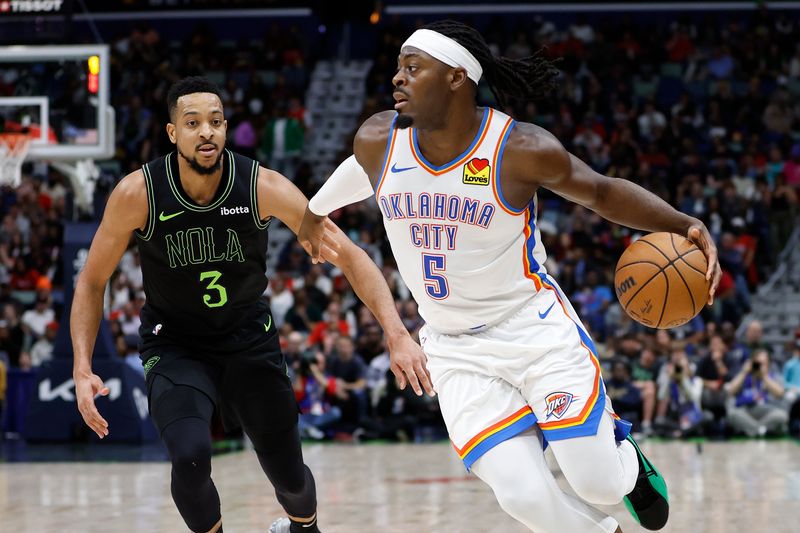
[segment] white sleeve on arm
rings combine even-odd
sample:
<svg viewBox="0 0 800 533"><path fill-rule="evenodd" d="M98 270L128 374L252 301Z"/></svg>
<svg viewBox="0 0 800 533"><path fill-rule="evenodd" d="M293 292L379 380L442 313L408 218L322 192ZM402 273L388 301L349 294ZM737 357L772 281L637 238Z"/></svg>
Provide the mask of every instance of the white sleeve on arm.
<svg viewBox="0 0 800 533"><path fill-rule="evenodd" d="M354 154L339 165L329 178L309 202L309 210L319 216L326 216L331 212L342 207L368 198L374 194L373 188L368 176L356 159Z"/></svg>

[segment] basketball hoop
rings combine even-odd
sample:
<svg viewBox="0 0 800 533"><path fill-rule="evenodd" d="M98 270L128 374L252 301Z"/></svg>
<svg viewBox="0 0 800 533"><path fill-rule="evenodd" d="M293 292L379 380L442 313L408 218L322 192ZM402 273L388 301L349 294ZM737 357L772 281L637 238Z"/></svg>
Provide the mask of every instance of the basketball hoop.
<svg viewBox="0 0 800 533"><path fill-rule="evenodd" d="M8 185L15 188L21 183L21 167L29 149L31 139L28 135L21 133L0 133L0 185Z"/></svg>

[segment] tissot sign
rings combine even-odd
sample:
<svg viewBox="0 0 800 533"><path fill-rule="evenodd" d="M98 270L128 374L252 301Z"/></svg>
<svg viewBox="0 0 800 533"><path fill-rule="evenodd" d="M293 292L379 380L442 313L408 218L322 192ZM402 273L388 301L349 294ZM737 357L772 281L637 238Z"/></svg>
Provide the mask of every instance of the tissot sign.
<svg viewBox="0 0 800 533"><path fill-rule="evenodd" d="M0 0L0 14L13 13L23 14L50 13L57 13L61 11L65 4L64 0Z"/></svg>

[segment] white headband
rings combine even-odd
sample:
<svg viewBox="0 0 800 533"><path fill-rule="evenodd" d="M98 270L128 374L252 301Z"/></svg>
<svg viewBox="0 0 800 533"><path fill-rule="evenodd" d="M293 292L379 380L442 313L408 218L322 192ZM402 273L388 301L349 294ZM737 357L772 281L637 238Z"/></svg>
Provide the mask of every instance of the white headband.
<svg viewBox="0 0 800 533"><path fill-rule="evenodd" d="M418 29L403 44L401 48L408 46L414 47L430 55L436 59L452 67L460 67L465 69L468 77L477 84L481 78L483 70L480 64L468 50L456 41L440 33L426 29Z"/></svg>

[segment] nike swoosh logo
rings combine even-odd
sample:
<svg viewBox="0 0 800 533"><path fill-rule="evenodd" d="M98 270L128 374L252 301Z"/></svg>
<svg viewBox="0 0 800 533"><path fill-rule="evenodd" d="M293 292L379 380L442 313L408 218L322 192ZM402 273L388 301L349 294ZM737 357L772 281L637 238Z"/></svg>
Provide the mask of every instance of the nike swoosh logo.
<svg viewBox="0 0 800 533"><path fill-rule="evenodd" d="M416 166L400 168L396 168L396 162L391 168L391 172L394 173L398 173L417 168Z"/></svg>
<svg viewBox="0 0 800 533"><path fill-rule="evenodd" d="M264 324L265 332L268 332L272 324L272 318L270 314L268 323Z"/></svg>
<svg viewBox="0 0 800 533"><path fill-rule="evenodd" d="M180 211L169 215L165 215L163 211L162 211L159 216L159 220L163 222L175 217L176 217L184 213L184 211Z"/></svg>
<svg viewBox="0 0 800 533"><path fill-rule="evenodd" d="M546 318L549 313L553 307L555 303L554 301L549 308L543 312L540 311L538 314L539 314L539 318L542 319Z"/></svg>

